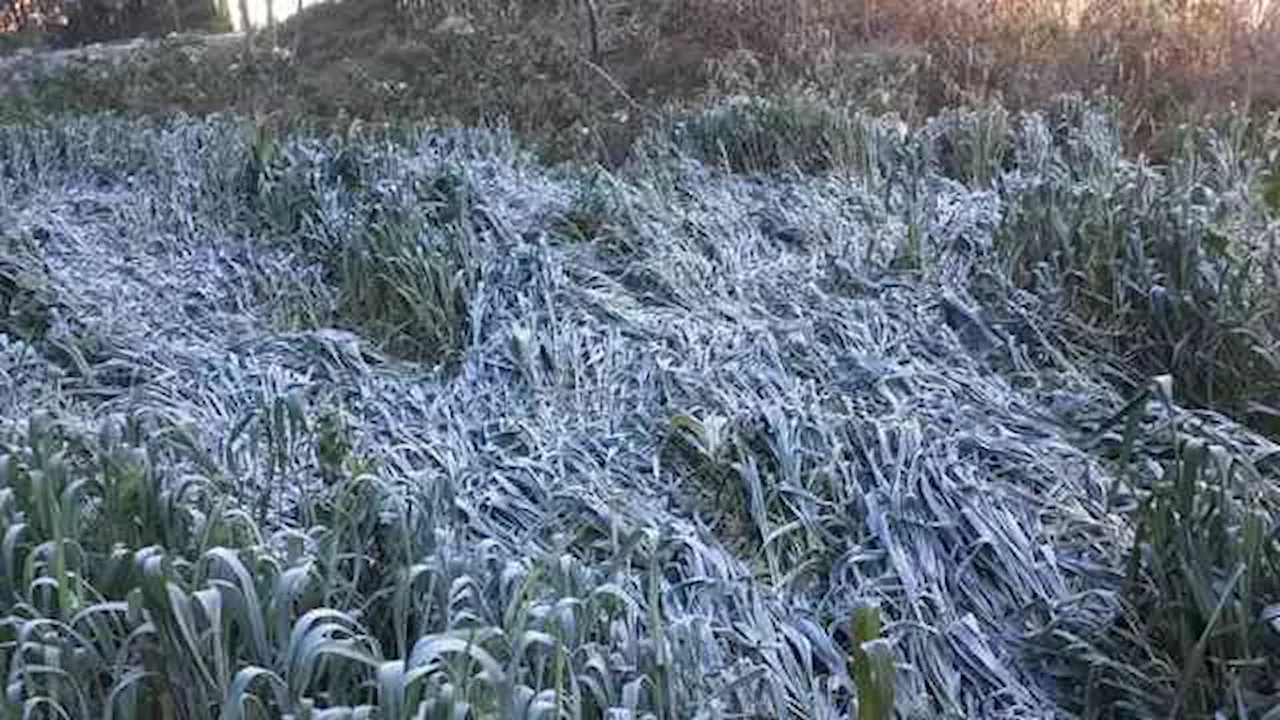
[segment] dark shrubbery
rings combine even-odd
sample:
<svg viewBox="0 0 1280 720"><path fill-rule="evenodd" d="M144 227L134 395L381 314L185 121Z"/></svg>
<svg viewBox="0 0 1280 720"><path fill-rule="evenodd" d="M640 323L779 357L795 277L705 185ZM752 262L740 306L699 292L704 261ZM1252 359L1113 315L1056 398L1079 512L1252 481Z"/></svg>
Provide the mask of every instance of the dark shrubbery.
<svg viewBox="0 0 1280 720"><path fill-rule="evenodd" d="M44 43L60 47L73 47L93 43L144 37L154 37L176 32L221 31L229 30L228 14L222 0L7 0L0 8L0 28L8 32L39 35Z"/></svg>

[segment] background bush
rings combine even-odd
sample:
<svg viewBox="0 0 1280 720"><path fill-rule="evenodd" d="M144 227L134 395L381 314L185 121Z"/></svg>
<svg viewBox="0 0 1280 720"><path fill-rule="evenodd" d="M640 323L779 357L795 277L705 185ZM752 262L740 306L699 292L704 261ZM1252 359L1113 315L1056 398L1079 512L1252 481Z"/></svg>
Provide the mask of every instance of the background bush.
<svg viewBox="0 0 1280 720"><path fill-rule="evenodd" d="M173 32L220 31L230 30L227 8L222 0L38 0L8 0L0 9L0 28L7 33L40 34L45 41L63 47L146 36L157 36Z"/></svg>
<svg viewBox="0 0 1280 720"><path fill-rule="evenodd" d="M31 93L6 91L0 110L33 114L98 109L149 115L234 109L306 124L384 123L412 119L449 125L508 127L537 142L547 157L625 162L631 142L671 106L691 106L739 95L772 96L802 93L831 105L898 114L912 127L956 106L1000 105L1013 112L1045 108L1056 95L1105 93L1116 100L1116 126L1127 148L1164 161L1179 150L1181 125L1219 124L1243 115L1261 126L1280 101L1278 7L1234 0L1049 3L1006 0L888 3L877 0L751 0L514 3L498 0L441 3L388 0L334 1L316 5L253 41L254 50L206 52L197 64L136 49L145 73L92 63L93 81L77 81L78 65L72 64L76 92L59 92L59 73L23 71L35 80ZM206 27L193 19L183 31Z"/></svg>

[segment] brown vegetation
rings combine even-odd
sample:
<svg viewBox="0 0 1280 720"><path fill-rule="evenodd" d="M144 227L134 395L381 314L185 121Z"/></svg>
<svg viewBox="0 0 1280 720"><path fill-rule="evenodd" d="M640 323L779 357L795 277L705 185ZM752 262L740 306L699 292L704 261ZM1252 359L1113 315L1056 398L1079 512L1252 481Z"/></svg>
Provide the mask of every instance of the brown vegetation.
<svg viewBox="0 0 1280 720"><path fill-rule="evenodd" d="M33 34L52 44L67 46L144 36L153 36L173 32L228 30L226 9L220 0L133 0L126 2L115 0L0 0L0 35Z"/></svg>
<svg viewBox="0 0 1280 720"><path fill-rule="evenodd" d="M254 74L270 83L245 82L242 62L232 83L204 76L194 83L208 90L195 107L179 98L157 98L168 109L201 111L220 106L299 118L380 121L415 118L470 124L502 121L545 142L555 155L606 154L613 157L632 140L644 116L683 103L723 95L803 93L836 105L898 112L910 123L957 105L998 102L1011 109L1040 106L1059 92L1104 93L1120 101L1130 147L1158 152L1172 127L1242 113L1265 114L1280 106L1280 6L1257 7L1258 0L910 0L551 0L535 3L495 0L337 0L305 10L277 32L258 36L258 43L280 42L291 54L259 53ZM163 108L123 86L118 93L96 77L92 99L71 102L77 110L102 108L149 114ZM167 68L153 62L155 73L218 72L213 66ZM187 78L162 78L163 85L185 85ZM44 112L65 101L55 92Z"/></svg>
<svg viewBox="0 0 1280 720"><path fill-rule="evenodd" d="M521 127L560 129L596 109L600 117L615 116L660 102L686 100L706 94L787 92L802 89L837 103L897 110L910 120L931 116L944 107L997 101L1012 109L1037 105L1062 92L1103 92L1121 101L1127 133L1141 145L1158 141L1170 127L1239 112L1268 112L1280 105L1280 6L1260 6L1257 0L960 0L893 2L882 0L677 0L599 3L582 0L538 4L493 0L463 3L409 2L341 3L307 13L294 23L301 62L332 71L337 58L375 61L363 70L386 73L414 87L428 75L441 81L425 99L439 102L434 114L504 114ZM476 33L460 35L431 32L445 16L460 13L468 17ZM592 7L598 17L598 38L590 33ZM409 21L388 21L388 13L407 14ZM591 47L599 47L598 64L589 63Z"/></svg>

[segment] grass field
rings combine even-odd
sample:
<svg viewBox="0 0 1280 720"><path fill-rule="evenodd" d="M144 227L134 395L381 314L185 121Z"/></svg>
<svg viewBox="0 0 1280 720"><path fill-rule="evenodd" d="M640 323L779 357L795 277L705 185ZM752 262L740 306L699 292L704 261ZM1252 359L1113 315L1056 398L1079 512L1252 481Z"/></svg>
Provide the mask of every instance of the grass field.
<svg viewBox="0 0 1280 720"><path fill-rule="evenodd" d="M662 46L616 4L600 6L603 47L581 76L510 64L512 79L461 64L381 100L338 89L339 77L386 67L401 39L374 46L375 20L322 48L320 30L354 10L345 3L312 9L284 31L291 54L173 39L106 58L13 58L0 129L0 655L3 717L291 718L1274 718L1280 711L1280 578L1277 513L1280 508L1280 129L1264 101L1190 125L1165 114L1149 130L1134 130L1146 99L1074 94L916 104L862 103L775 79L646 94L611 53L622 26ZM493 52L492 41L557 52L559 9L522 38L432 33L440 7L383 7L423 19L434 52ZM585 103L570 127L505 102L524 72L547 75L517 100ZM743 12L781 23L773 4L713 2L750 39ZM515 4L465 7L477 25L520 21ZM508 128L453 129L443 116L474 125L502 106ZM424 87L462 87L446 101ZM338 59L364 44L373 57Z"/></svg>

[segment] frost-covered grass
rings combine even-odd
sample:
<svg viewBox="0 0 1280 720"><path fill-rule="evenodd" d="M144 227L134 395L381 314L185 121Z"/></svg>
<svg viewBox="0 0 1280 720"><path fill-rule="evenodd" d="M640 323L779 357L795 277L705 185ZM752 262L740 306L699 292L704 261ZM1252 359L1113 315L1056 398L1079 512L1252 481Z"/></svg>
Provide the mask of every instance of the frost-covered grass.
<svg viewBox="0 0 1280 720"><path fill-rule="evenodd" d="M8 673L5 712L77 717L887 717L890 702L903 717L1203 716L1253 717L1273 707L1269 605L1279 600L1274 538L1280 447L1204 404L1258 425L1275 390L1274 219L1260 195L1262 166L1220 134L1189 135L1185 158L1160 169L1123 159L1104 111L1066 100L1043 116L956 111L909 135L892 118L840 117L842 162L803 163L804 135L824 123L746 104L688 117L625 171L541 167L492 133L331 138L271 137L230 119L144 125L101 117L0 130L0 571L0 656Z"/></svg>

